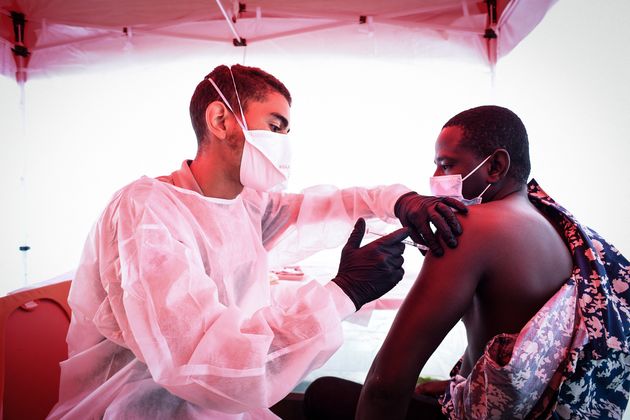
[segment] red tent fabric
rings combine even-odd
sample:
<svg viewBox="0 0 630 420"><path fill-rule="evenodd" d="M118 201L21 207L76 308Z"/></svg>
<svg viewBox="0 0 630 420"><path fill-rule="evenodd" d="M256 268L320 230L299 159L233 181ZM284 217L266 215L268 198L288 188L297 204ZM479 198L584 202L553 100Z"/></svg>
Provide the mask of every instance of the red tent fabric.
<svg viewBox="0 0 630 420"><path fill-rule="evenodd" d="M169 60L185 54L212 54L230 48L250 48L270 54L312 53L367 54L417 57L429 55L452 56L484 61L493 66L499 58L510 52L540 21L556 0L216 0L187 0L177 2L166 0L0 0L0 74L23 81L29 78L71 71L122 59L141 59L148 56Z"/></svg>

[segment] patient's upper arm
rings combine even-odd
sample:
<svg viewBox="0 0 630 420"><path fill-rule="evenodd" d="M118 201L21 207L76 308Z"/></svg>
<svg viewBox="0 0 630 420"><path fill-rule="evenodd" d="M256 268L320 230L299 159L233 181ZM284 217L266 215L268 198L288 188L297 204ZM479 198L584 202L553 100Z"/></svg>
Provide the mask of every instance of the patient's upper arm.
<svg viewBox="0 0 630 420"><path fill-rule="evenodd" d="M417 279L401 306L383 345L372 366L371 375L378 378L383 387L392 387L394 391L407 392L412 389L423 366L446 335L461 318L471 305L478 284L483 275L487 253L484 248L491 242L481 226L477 227L472 225L469 220L464 220L464 232L456 249L448 249L443 257L427 256Z"/></svg>

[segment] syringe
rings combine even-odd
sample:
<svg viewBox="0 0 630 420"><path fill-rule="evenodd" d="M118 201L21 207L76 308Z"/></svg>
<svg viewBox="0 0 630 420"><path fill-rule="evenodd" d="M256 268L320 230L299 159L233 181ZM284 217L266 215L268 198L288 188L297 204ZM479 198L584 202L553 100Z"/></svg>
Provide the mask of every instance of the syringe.
<svg viewBox="0 0 630 420"><path fill-rule="evenodd" d="M401 241L403 244L415 247L419 249L424 251L428 251L429 249L427 246L413 242L414 241L406 239ZM382 237L387 235L387 234L376 232L366 227L366 234L371 234L373 235Z"/></svg>

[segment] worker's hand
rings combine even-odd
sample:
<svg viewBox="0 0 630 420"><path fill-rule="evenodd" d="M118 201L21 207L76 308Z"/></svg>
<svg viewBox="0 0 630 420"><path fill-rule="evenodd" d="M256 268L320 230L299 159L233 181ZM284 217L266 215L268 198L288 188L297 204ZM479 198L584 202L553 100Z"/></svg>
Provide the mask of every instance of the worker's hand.
<svg viewBox="0 0 630 420"><path fill-rule="evenodd" d="M456 199L449 197L422 196L414 192L410 192L401 196L397 201L395 207L395 214L399 219L402 225L409 228L409 235L414 242L427 245L432 253L437 256L442 256L444 251L435 233L439 234L446 244L453 249L457 246L457 238L462 232L462 228L452 209L462 213L467 213L468 209L463 203ZM430 222L436 227L437 232L433 233Z"/></svg>
<svg viewBox="0 0 630 420"><path fill-rule="evenodd" d="M354 229L342 251L338 273L333 280L349 297L353 302L358 310L364 304L378 298L390 290L402 279L404 272L402 267L404 260L402 256L405 246L401 241L408 236L408 230L404 228L399 229L362 247L360 245L365 232L366 225L364 219L359 218L355 224Z"/></svg>

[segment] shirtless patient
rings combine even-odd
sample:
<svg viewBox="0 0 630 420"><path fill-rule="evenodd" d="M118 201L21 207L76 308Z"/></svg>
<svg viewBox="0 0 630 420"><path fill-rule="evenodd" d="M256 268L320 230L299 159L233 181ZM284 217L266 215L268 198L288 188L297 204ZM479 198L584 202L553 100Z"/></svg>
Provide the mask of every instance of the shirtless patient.
<svg viewBox="0 0 630 420"><path fill-rule="evenodd" d="M433 408L433 418L517 418L528 416L543 418L556 414L561 418L614 418L623 414L630 384L628 377L628 336L610 341L609 331L627 329L629 321L622 315L628 311L628 262L602 239L597 237L597 244L606 244L607 255L617 257L626 271L607 283L605 270L597 283L587 284L598 271L587 265L597 263L591 257L596 247L588 247L592 232L584 233L568 213L547 196L534 181L527 184L530 168L527 133L520 119L509 110L495 106L484 106L462 112L447 122L438 137L435 147L435 177L458 175L464 177L462 193L464 199L482 196L482 204L470 206L468 215L460 218L463 230L458 247L439 259L427 254L418 278L401 306L386 339L371 367L360 395L355 417L360 419L430 418L424 394L440 395L442 407ZM425 363L446 335L460 319L465 323L468 346L461 360L453 370L451 380L429 383L416 387L416 382ZM622 366L598 391L599 384L584 385L603 362L619 367L618 359ZM587 306L597 300L609 303L599 307L598 322L591 322L586 316L594 316ZM605 337L602 346L601 334L584 325L602 324ZM455 178L434 178L433 183L459 181ZM617 290L602 288L601 284L618 284ZM624 292L624 300L614 299L616 290ZM306 405L317 405L307 392ZM604 325L608 319L618 323L613 326ZM582 387L572 388L571 380Z"/></svg>

